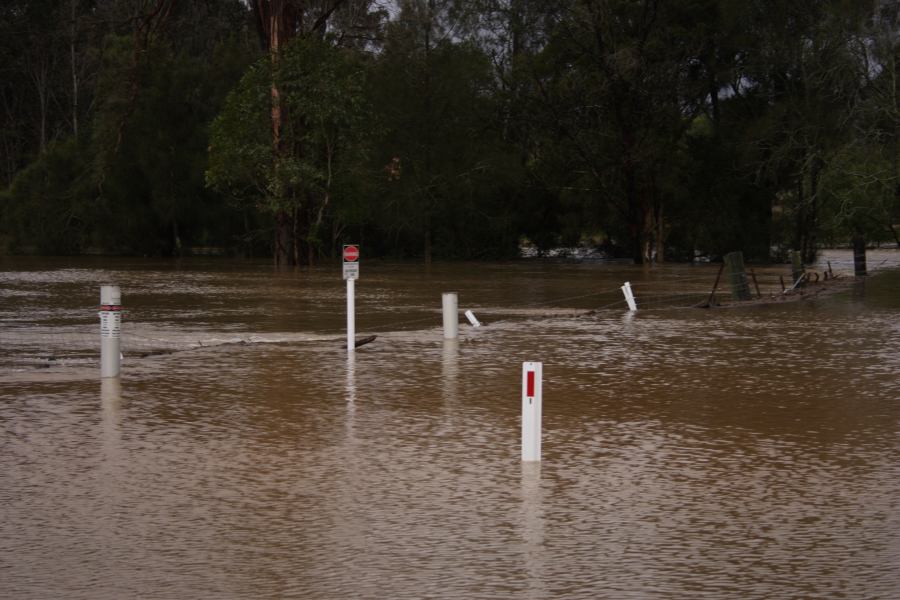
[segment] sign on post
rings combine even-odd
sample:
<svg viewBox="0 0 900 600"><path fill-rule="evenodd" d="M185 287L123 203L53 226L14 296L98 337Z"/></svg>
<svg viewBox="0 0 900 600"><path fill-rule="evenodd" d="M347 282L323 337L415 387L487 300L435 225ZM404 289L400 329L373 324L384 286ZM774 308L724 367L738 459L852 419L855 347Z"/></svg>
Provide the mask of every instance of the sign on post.
<svg viewBox="0 0 900 600"><path fill-rule="evenodd" d="M359 258L360 254L358 245L353 244L345 244L343 247L343 279L346 280L347 292L347 346L348 352L353 352L355 348L355 281L359 276Z"/></svg>
<svg viewBox="0 0 900 600"><path fill-rule="evenodd" d="M359 278L359 260L360 254L359 247L354 244L345 244L343 247L343 278L346 280L354 280Z"/></svg>

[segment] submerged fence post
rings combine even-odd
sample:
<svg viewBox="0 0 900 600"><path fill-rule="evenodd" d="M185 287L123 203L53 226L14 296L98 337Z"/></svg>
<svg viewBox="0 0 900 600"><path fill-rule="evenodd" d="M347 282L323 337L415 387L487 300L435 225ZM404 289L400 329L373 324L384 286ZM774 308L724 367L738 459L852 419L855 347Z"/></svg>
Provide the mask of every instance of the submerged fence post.
<svg viewBox="0 0 900 600"><path fill-rule="evenodd" d="M625 282L621 289L624 295L629 311L633 312L637 310L637 307L634 295L631 287L630 282Z"/></svg>
<svg viewBox="0 0 900 600"><path fill-rule="evenodd" d="M101 287L100 327L101 341L101 378L119 377L121 364L121 348L120 344L121 328L121 294L119 286L105 285Z"/></svg>
<svg viewBox="0 0 900 600"><path fill-rule="evenodd" d="M522 408L521 453L523 462L541 461L542 397L542 362L524 362L522 380Z"/></svg>
<svg viewBox="0 0 900 600"><path fill-rule="evenodd" d="M457 339L458 335L458 301L456 292L442 293L443 334L445 339Z"/></svg>
<svg viewBox="0 0 900 600"><path fill-rule="evenodd" d="M473 327L477 328L481 326L481 323L477 319L474 314L471 310L466 310L464 314L472 326Z"/></svg>
<svg viewBox="0 0 900 600"><path fill-rule="evenodd" d="M864 238L860 236L857 236L852 239L854 262L854 273L856 277L867 276L866 257L866 243Z"/></svg>
<svg viewBox="0 0 900 600"><path fill-rule="evenodd" d="M792 250L791 253L792 275L792 283L796 284L804 274L805 270L803 265L800 251L796 250Z"/></svg>
<svg viewBox="0 0 900 600"><path fill-rule="evenodd" d="M734 300L748 300L752 299L745 271L743 255L739 250L725 255L724 260L728 267L728 278L732 288L732 296Z"/></svg>

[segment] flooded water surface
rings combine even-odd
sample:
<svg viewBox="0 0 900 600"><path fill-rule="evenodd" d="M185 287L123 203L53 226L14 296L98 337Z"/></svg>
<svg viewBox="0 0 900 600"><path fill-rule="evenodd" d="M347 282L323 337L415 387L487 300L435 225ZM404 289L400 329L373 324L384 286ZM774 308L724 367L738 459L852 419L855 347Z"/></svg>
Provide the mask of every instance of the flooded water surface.
<svg viewBox="0 0 900 600"><path fill-rule="evenodd" d="M801 301L700 310L716 277L716 265L640 267L601 263L564 264L529 261L501 264L423 265L364 262L356 286L357 334L379 336L347 357L345 333L345 287L337 266L279 274L263 262L6 259L0 273L0 598L228 598L894 598L900 596L900 252L870 252L871 276L853 283L849 253L828 252L814 269L841 274L836 292ZM543 362L543 461L520 462L521 362ZM124 306L121 378L99 379L99 285L120 284ZM459 340L442 339L441 293L450 291L485 324L476 330L461 317ZM789 265L756 267L762 295L778 294ZM619 288L625 280L633 284L639 311L629 314Z"/></svg>

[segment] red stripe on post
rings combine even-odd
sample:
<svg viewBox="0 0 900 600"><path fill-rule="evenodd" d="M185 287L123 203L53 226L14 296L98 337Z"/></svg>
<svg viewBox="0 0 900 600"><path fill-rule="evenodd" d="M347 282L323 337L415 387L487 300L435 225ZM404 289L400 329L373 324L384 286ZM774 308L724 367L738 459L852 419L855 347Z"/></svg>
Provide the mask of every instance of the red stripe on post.
<svg viewBox="0 0 900 600"><path fill-rule="evenodd" d="M527 376L526 395L532 398L535 394L535 371L528 371Z"/></svg>

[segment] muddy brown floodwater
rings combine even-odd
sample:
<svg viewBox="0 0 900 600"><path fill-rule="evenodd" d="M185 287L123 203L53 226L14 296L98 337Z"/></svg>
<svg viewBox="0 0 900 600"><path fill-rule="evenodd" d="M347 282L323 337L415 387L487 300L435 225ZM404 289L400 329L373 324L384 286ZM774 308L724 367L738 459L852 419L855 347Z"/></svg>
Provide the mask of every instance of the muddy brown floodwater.
<svg viewBox="0 0 900 600"><path fill-rule="evenodd" d="M826 298L790 303L706 310L689 307L706 298L716 273L715 265L640 268L613 263L554 264L536 261L432 266L365 261L357 285L357 334L379 336L347 358L344 337L344 287L337 265L306 272L276 273L264 262L2 259L0 267L0 597L20 599L425 598L896 598L900 593L900 252L878 251L869 253L870 277ZM521 362L543 361L543 461L538 465L520 463L519 433ZM99 285L120 284L124 304L122 377L101 381L99 377ZM444 291L458 291L460 310L472 309L485 326L474 330L462 319L458 342L442 341L440 303ZM815 268L853 274L850 253L831 250ZM764 294L779 289L778 274L789 275L788 264L756 268ZM626 280L633 284L639 311L628 315L618 287Z"/></svg>

